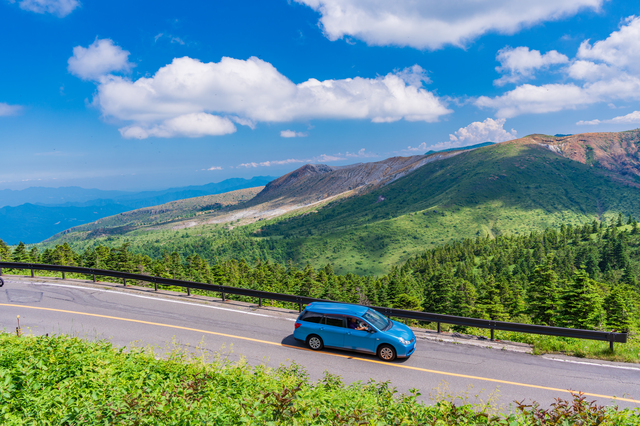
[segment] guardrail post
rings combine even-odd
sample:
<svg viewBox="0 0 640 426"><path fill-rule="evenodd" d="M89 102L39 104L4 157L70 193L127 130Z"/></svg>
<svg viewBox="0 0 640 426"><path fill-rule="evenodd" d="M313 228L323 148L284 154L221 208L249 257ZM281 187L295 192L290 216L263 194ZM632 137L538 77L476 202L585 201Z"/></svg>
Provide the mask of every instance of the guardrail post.
<svg viewBox="0 0 640 426"><path fill-rule="evenodd" d="M190 288L188 287L186 287L187 291L187 295L190 296L191 295L190 290Z"/></svg>
<svg viewBox="0 0 640 426"><path fill-rule="evenodd" d="M494 328L491 328L491 341L494 341L494 330L495 332Z"/></svg>
<svg viewBox="0 0 640 426"><path fill-rule="evenodd" d="M258 302L259 300L258 306L261 307L262 307L262 298L257 298L259 299Z"/></svg>
<svg viewBox="0 0 640 426"><path fill-rule="evenodd" d="M123 278L123 284L125 288L127 285L126 278Z"/></svg>
<svg viewBox="0 0 640 426"><path fill-rule="evenodd" d="M614 341L612 340L610 340L610 351L613 352L614 350Z"/></svg>
<svg viewBox="0 0 640 426"><path fill-rule="evenodd" d="M441 323L439 322L437 322L437 333L441 333Z"/></svg>
<svg viewBox="0 0 640 426"><path fill-rule="evenodd" d="M31 268L31 276L33 279L34 275L34 270L35 269Z"/></svg>
<svg viewBox="0 0 640 426"><path fill-rule="evenodd" d="M3 274L3 271L1 267L0 269L0 276L4 275Z"/></svg>
<svg viewBox="0 0 640 426"><path fill-rule="evenodd" d="M157 281L154 280L154 290L157 291L158 289L157 285Z"/></svg>
<svg viewBox="0 0 640 426"><path fill-rule="evenodd" d="M298 303L298 311L301 312L302 312L302 303Z"/></svg>
<svg viewBox="0 0 640 426"><path fill-rule="evenodd" d="M62 278L63 280L66 279L65 273L66 272L62 271Z"/></svg>
<svg viewBox="0 0 640 426"><path fill-rule="evenodd" d="M222 302L225 302L226 298L225 300L225 293L223 292L221 292L221 296Z"/></svg>
<svg viewBox="0 0 640 426"><path fill-rule="evenodd" d="M93 273L93 281L95 284L96 280L96 275L97 274Z"/></svg>

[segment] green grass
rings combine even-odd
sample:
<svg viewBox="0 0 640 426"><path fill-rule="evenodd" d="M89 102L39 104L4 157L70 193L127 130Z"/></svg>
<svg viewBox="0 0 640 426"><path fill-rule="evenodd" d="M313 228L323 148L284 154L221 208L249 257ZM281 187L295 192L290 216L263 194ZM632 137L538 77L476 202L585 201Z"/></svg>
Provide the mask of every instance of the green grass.
<svg viewBox="0 0 640 426"><path fill-rule="evenodd" d="M169 425L236 424L269 425L419 425L474 425L485 424L511 426L536 424L533 419L539 415L548 424L573 424L580 419L584 425L639 425L640 421L639 410L620 410L610 407L591 407L579 397L564 408L545 411L524 407L517 413L494 414L490 402L479 406L455 404L448 396L437 394L433 405L426 405L416 400L418 393L415 389L408 395L399 395L388 382L345 385L339 377L327 373L318 383L310 381L304 369L294 363L274 369L261 365L252 367L243 362L229 364L222 356L209 361L202 355L191 356L180 352L172 352L165 360L147 350L135 349L130 351L113 348L110 343L103 341L90 342L77 338L62 336L21 336L0 333L0 423L4 425L103 425L108 424L131 425L160 424ZM551 418L561 413L564 423L550 423Z"/></svg>

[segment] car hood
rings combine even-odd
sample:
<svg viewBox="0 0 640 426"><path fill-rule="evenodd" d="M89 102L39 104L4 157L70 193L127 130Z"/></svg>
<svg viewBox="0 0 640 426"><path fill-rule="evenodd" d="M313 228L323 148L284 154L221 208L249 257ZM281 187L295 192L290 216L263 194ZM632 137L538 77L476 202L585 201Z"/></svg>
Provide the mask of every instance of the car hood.
<svg viewBox="0 0 640 426"><path fill-rule="evenodd" d="M413 332L410 328L405 325L395 321L392 321L393 323L392 327L384 332L385 333L395 337L402 338L409 341L415 338L415 336Z"/></svg>

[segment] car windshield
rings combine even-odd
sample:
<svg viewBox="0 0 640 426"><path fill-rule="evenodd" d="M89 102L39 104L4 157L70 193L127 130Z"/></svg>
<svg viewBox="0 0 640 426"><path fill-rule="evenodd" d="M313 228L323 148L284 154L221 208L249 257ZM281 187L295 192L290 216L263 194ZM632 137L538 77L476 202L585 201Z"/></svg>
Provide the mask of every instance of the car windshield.
<svg viewBox="0 0 640 426"><path fill-rule="evenodd" d="M369 322L378 329L383 331L391 327L391 321L386 317L373 309L369 309L362 317Z"/></svg>

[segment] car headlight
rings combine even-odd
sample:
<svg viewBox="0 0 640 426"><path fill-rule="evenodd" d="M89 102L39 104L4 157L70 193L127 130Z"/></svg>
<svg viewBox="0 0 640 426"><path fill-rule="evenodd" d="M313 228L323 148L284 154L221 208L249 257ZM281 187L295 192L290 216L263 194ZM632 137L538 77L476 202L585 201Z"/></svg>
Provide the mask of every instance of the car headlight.
<svg viewBox="0 0 640 426"><path fill-rule="evenodd" d="M400 343L402 343L403 345L407 345L411 342L400 337L399 339Z"/></svg>

